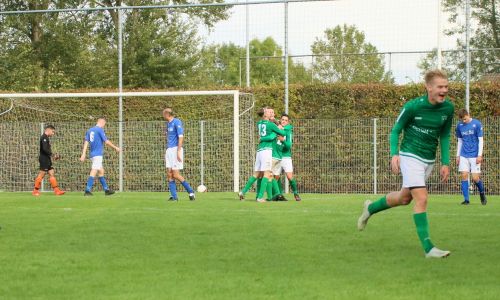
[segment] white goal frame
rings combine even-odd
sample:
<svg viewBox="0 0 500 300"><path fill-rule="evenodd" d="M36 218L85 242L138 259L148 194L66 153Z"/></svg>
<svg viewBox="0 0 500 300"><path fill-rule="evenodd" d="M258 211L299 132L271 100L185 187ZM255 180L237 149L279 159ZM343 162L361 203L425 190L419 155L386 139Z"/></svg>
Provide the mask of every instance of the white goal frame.
<svg viewBox="0 0 500 300"><path fill-rule="evenodd" d="M123 112L122 97L147 97L174 96L184 96L233 95L233 191L238 193L239 189L240 171L239 165L240 161L239 149L240 151L239 102L240 90L217 90L215 91L167 91L145 92L97 92L75 93L0 93L0 98L5 98L9 99L16 98L93 98L102 97L119 99L119 114L118 118L119 124L119 147L123 149ZM123 152L119 152L119 191L123 191Z"/></svg>

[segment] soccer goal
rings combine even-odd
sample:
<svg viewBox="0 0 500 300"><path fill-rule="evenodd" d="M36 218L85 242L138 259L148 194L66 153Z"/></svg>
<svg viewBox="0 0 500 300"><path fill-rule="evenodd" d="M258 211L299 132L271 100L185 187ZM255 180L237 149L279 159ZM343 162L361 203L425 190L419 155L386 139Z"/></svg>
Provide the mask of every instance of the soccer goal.
<svg viewBox="0 0 500 300"><path fill-rule="evenodd" d="M86 130L95 125L97 116L105 116L108 120L105 130L109 139L124 150L118 154L110 148L106 149L104 165L111 184L121 191L165 191L167 186L164 162L165 140L165 122L162 116L163 109L167 106L173 107L176 116L183 121L185 128L185 161L183 174L193 185L204 184L211 191L238 191L244 180L251 175L255 150L254 131L254 99L252 94L241 93L235 89L226 91L132 92L39 93L23 93L0 94L0 133L5 143L0 154L0 190L15 191L32 190L32 182L38 171L38 141L45 125L50 124L56 126L56 133L51 142L53 151L62 154L62 159L54 164L61 187L71 191L82 191L91 164L78 162Z"/></svg>

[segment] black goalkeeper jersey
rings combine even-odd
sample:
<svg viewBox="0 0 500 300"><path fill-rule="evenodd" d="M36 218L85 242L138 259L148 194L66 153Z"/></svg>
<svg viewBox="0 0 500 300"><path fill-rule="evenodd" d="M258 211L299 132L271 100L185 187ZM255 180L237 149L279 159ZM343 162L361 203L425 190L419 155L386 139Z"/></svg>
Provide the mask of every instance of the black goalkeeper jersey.
<svg viewBox="0 0 500 300"><path fill-rule="evenodd" d="M40 157L46 157L50 158L52 156L52 152L49 138L46 134L42 134L40 138Z"/></svg>

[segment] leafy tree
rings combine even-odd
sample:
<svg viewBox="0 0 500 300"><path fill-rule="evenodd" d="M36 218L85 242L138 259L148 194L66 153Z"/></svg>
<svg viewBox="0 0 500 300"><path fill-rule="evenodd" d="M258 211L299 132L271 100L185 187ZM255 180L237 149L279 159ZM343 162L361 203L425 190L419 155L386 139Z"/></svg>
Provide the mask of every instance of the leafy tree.
<svg viewBox="0 0 500 300"><path fill-rule="evenodd" d="M322 82L351 82L355 83L378 82L392 82L393 78L389 72L385 72L384 64L380 55L376 54L378 52L375 46L366 42L364 33L360 31L353 25L351 26L345 24L342 26L338 26L325 30L325 36L322 38L317 38L311 47L313 55L321 55L316 57L313 65L313 69L316 79Z"/></svg>
<svg viewBox="0 0 500 300"><path fill-rule="evenodd" d="M496 73L500 73L500 38L500 21L498 0L470 0L471 12L471 23L473 27L471 31L470 46L473 49L487 49L471 52L471 75L472 79L479 79L483 74ZM457 41L457 50L465 50L465 31L466 29L464 20L465 16L465 0L443 0L444 11L449 14L449 22L454 26L445 30L445 34L451 36L458 36ZM443 68L448 71L451 80L461 81L465 80L465 51L443 52ZM435 51L426 56L418 65L424 71L437 65L437 57Z"/></svg>

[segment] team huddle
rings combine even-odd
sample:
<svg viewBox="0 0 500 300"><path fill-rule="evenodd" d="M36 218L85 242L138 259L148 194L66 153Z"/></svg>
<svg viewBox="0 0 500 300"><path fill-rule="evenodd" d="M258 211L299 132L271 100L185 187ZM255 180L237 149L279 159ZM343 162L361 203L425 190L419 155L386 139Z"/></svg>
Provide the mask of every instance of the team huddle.
<svg viewBox="0 0 500 300"><path fill-rule="evenodd" d="M451 252L436 248L430 239L427 212L428 193L426 183L434 167L438 144L441 151L441 180L445 182L449 178L451 125L453 120L454 106L447 98L448 82L446 74L438 69L426 73L425 80L426 94L407 102L403 107L392 129L390 137L391 171L396 174L402 173L402 190L389 193L376 201L367 200L357 224L359 230L364 230L368 221L374 214L397 206L406 205L415 200L413 217L419 238L426 257L447 257ZM282 114L279 120L275 120L275 111L269 107L264 107L257 112L260 119L257 123L258 143L253 174L238 195L240 200L244 200L246 194L256 182L256 202L277 201L286 201L280 177L284 172L289 183L296 201L301 201L294 176L292 160L293 127L287 114ZM469 173L479 192L481 204L487 205L484 185L480 178L480 166L483 160L483 125L477 120L471 118L468 110L462 109L457 112L460 120L455 131L457 139L456 163L461 174L461 188L464 199L462 204L466 205L470 203L469 190ZM167 170L169 191L171 195L168 201L178 201L178 197L175 180L179 181L188 194L190 200L195 200L195 192L180 173L183 168L184 155L183 151L184 131L182 122L175 117L172 107L168 107L163 110L163 116L166 121L166 139L165 166ZM120 153L121 149L109 141L103 129L106 123L106 118L98 118L97 125L87 130L80 160L84 163L88 147L92 164L84 195L92 197L92 190L96 174L106 195L111 195L115 192L108 186L104 175L103 160L104 146L108 145ZM65 194L58 186L52 165L52 159L57 160L60 156L52 152L49 139L56 133L53 125L47 125L40 139L40 171L35 180L33 195L39 196L42 180L48 173L50 183L56 195ZM403 131L403 138L400 144L399 137Z"/></svg>

